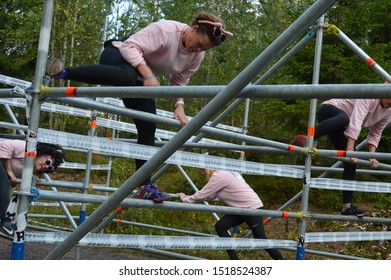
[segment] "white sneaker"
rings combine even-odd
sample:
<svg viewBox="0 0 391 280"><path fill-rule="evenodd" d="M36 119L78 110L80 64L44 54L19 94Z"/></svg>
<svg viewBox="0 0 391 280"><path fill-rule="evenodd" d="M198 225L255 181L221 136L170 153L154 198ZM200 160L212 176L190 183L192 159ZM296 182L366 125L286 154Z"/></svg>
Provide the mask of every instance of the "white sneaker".
<svg viewBox="0 0 391 280"><path fill-rule="evenodd" d="M10 220L6 219L8 220L2 220L1 224L1 228L0 230L9 236L13 237L14 233L14 228Z"/></svg>

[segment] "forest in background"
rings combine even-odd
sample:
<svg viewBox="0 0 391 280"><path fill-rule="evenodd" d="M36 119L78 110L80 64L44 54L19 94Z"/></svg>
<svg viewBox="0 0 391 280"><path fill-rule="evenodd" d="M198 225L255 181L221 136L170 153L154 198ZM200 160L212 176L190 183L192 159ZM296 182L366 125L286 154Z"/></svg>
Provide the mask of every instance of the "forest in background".
<svg viewBox="0 0 391 280"><path fill-rule="evenodd" d="M225 1L221 0L203 1L186 0L130 1L108 0L56 0L49 52L49 56L62 58L67 66L78 65L98 62L104 39L121 38L137 31L151 22L170 19L190 24L193 15L200 11L213 11L224 19L228 30L236 34L219 47L208 51L200 69L192 78L190 85L226 85L250 63L315 1L303 0L277 0L251 1L239 0ZM0 5L0 74L31 81L34 74L43 4L42 0L3 0ZM335 25L388 72L391 68L391 0L343 0L338 2L325 16L325 21ZM287 143L297 134L305 134L307 130L310 100L296 99L252 99L250 105L248 134L254 136ZM333 34L325 33L323 41L319 84L381 83L385 82ZM315 40L312 40L277 72L267 80L264 84L311 84L314 60ZM277 203L284 203L301 189L302 182L298 180L263 176L246 176L247 181L256 189L265 203L266 208ZM87 135L89 120L68 116L57 117L51 113L42 113L41 118L41 127ZM340 206L340 193L333 191L311 190L310 201L322 208L338 211ZM247 160L266 163L303 163L302 158L260 153L247 152ZM129 177L134 169L133 162L120 159L113 165L113 184L119 186ZM170 180L162 179L161 183L167 191L191 191L188 185L177 171L170 170ZM391 203L390 195L356 194L355 199L373 203L378 209L390 209ZM186 114L193 116L205 106L209 99L186 100ZM225 120L224 124L241 127L243 123L243 105ZM378 151L389 152L391 147L391 129L385 129ZM158 99L158 109L172 111L172 99ZM380 181L390 181L386 176L359 175L357 180ZM203 182L197 171L189 169L196 183L202 186ZM111 131L98 127L98 136L111 136ZM24 110L15 108L20 123L24 123ZM327 139L320 139L317 145L321 148L330 148ZM238 157L238 153L215 151L221 156ZM7 114L0 107L1 121L9 121ZM323 159L316 159L313 164L323 166L329 162ZM134 139L134 135L121 132L118 137ZM167 84L167 77L161 77L161 85ZM366 134L362 133L359 142L365 139ZM260 72L253 82L264 74ZM56 81L55 86L64 86ZM106 18L109 23L105 31ZM124 117L122 121L133 121Z"/></svg>

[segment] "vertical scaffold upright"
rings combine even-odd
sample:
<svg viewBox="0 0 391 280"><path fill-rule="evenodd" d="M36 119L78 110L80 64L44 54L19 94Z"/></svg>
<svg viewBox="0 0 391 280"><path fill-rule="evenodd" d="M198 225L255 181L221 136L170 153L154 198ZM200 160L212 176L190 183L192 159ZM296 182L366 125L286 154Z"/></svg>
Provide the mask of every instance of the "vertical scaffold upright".
<svg viewBox="0 0 391 280"><path fill-rule="evenodd" d="M321 53L323 33L324 15L319 18L316 37L313 78L312 84L319 85L319 77L320 67ZM303 186L301 205L301 209L303 216L307 216L308 208L309 192L311 176L312 157L309 152L305 157L305 164ZM308 138L306 145L311 148L313 147L314 139L315 116L316 112L317 100L315 99L311 99L310 104L310 109L307 134ZM296 259L300 260L304 260L305 245L306 219L301 219L299 225L299 233L297 250Z"/></svg>
<svg viewBox="0 0 391 280"><path fill-rule="evenodd" d="M11 258L14 259L21 259L24 253L24 237L26 226L26 215L28 208L29 198L33 172L36 147L37 143L37 135L40 117L40 109L41 103L40 99L41 86L43 82L44 73L46 66L52 21L54 6L54 0L47 0L44 5L38 49L37 60L35 70L35 74L33 82L33 97L31 105L31 114L29 118L29 126L26 138L26 151L23 171L22 176L22 180L20 188L21 194L26 194L18 196L18 203L16 219L17 225L13 242Z"/></svg>

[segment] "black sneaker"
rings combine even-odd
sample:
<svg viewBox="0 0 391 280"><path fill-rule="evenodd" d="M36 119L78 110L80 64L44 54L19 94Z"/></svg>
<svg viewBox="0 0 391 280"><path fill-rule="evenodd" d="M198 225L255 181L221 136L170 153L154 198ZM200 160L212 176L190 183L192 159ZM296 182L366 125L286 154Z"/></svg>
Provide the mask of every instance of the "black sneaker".
<svg viewBox="0 0 391 280"><path fill-rule="evenodd" d="M349 208L345 208L341 210L341 214L344 215L354 215L358 217L362 217L369 216L369 212L365 210L359 208L355 206L351 205Z"/></svg>

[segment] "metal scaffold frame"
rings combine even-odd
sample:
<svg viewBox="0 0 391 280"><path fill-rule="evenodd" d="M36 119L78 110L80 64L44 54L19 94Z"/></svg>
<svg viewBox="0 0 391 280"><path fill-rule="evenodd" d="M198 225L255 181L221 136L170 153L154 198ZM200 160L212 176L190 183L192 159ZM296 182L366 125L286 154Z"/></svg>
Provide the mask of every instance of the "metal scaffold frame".
<svg viewBox="0 0 391 280"><path fill-rule="evenodd" d="M45 0L34 79L29 90L18 88L11 89L0 89L0 98L19 98L28 95L32 97L25 105L30 114L28 127L19 125L14 118L14 124L0 122L0 126L16 130L26 137L26 154L20 189L17 193L16 216L17 229L12 246L12 259L23 259L24 242L59 243L45 259L60 259L74 246L97 246L129 248L163 254L161 249L212 249L216 250L239 249L279 248L296 251L296 259L301 260L308 253L345 259L361 259L356 257L306 250L304 245L311 242L353 241L362 240L390 240L391 236L387 233L306 233L307 219L365 222L391 223L391 219L367 217L361 218L346 216L308 213L309 188L344 189L387 193L391 192L391 183L347 182L324 178L328 172L341 172L337 164L329 168L313 167L312 162L314 155L345 161L352 157L363 159L373 158L387 160L391 159L391 154L353 151L340 151L316 149L314 145L313 133L315 125L316 98L384 98L390 95L391 88L385 84L349 85L319 85L320 60L323 32L331 32L358 54L360 58L386 81L391 83L391 76L359 48L337 27L324 23L324 14L338 1L334 0L318 0L226 86L150 87L80 87L52 88L42 86L47 59L54 6L54 0ZM128 197L148 176L151 170L157 170L163 163L167 164L155 174L152 180L156 180L172 165L176 165L196 191L194 186L180 165L215 169L222 166L229 170L251 174L281 176L303 179L303 190L277 210L264 210L240 209L226 206L194 205L172 202L157 203ZM137 98L184 97L213 98L189 123L175 134L167 136L170 141L158 141L157 147L148 147L144 149L136 144L118 139L109 140L95 137L95 127L100 122L111 126L113 130L119 127L128 129L127 125L100 119L93 112L89 136L83 136L51 131L39 128L40 114L45 100L53 100L99 112L106 112L154 122L179 128L179 121L165 117L146 113L87 98L71 98L76 97L125 97ZM287 218L299 220L298 241L284 240L261 240L238 238L225 239L178 229L161 228L165 230L193 235L197 237L169 236L126 236L99 234L106 224L114 220L124 207L136 207L213 213L218 220L216 213L259 215L267 217L265 223L274 218ZM247 135L248 98L302 98L311 100L308 125L308 140L305 148ZM54 182L47 177L47 182L33 182L34 153L37 142L45 140L49 143L65 145L72 149L83 148L88 154L86 166L86 177L84 183ZM100 189L113 193L107 196L88 194L93 150L108 156L130 156L148 161L117 189L110 188L108 184ZM30 201L36 199L60 202L74 230L70 233L26 233L26 217ZM261 85L312 38L316 38L316 44L312 85ZM244 161L243 151L254 151L292 155L305 155L305 166L269 165ZM204 148L217 148L213 142L204 141L207 134L241 141L241 145L221 142L219 149L241 151L241 158L237 160L194 154L187 151L193 147ZM244 122L241 133L220 129L218 124L246 99ZM252 85L252 80L267 67L317 21L318 25L314 28L259 79ZM79 218L70 215L64 203L83 203ZM82 189L83 193L57 192L56 186ZM300 211L296 212L285 211L290 205L301 198ZM92 203L101 205L86 218L86 203ZM33 187L46 184L52 187L52 191L38 191ZM313 170L326 171L318 178L310 178ZM179 258L193 258L167 251L166 255ZM209 121L232 100L231 105L214 120ZM388 174L384 171L374 171L358 170L358 172L377 174ZM390 165L381 164L379 169L390 170ZM157 227L152 225L138 224L138 226ZM358 163L365 165L366 161L362 160ZM14 83L23 83L15 78ZM364 145L359 144L357 150Z"/></svg>

